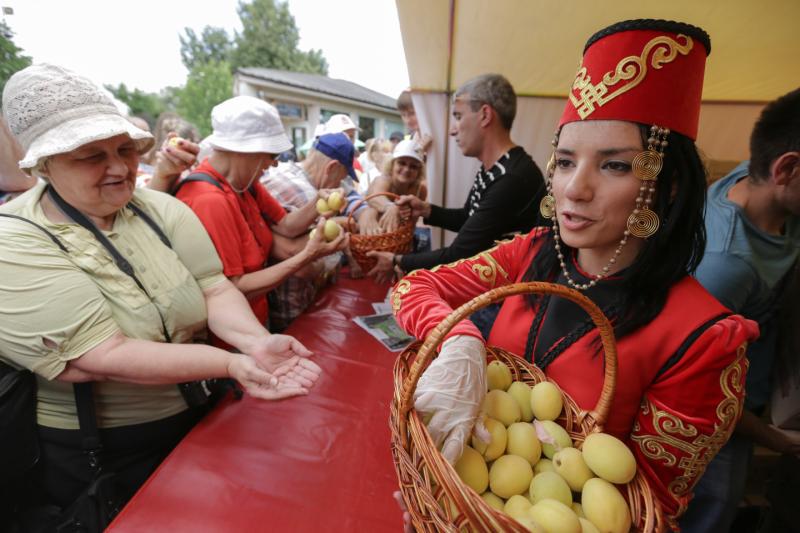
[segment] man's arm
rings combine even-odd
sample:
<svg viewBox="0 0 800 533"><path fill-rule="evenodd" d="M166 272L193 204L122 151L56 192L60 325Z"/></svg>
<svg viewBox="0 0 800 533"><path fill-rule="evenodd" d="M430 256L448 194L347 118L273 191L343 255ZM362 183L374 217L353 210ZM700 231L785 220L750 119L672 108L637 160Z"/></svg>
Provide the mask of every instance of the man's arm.
<svg viewBox="0 0 800 533"><path fill-rule="evenodd" d="M421 268L431 268L439 264L445 264L474 255L491 247L509 228L509 219L519 211L521 205L531 199L521 197L525 191L521 191L518 183L511 179L504 179L494 184L487 192L479 207L471 217L467 217L450 246L431 251L404 255L400 260L399 265L402 270L407 272ZM455 221L457 212L467 210L447 209L431 205L431 215L425 221L430 222L443 222L447 219Z"/></svg>

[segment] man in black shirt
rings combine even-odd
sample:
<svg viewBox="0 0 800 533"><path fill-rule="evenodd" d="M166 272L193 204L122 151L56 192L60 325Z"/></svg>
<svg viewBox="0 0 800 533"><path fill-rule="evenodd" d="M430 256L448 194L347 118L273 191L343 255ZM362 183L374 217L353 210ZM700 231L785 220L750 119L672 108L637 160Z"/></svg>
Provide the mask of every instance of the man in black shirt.
<svg viewBox="0 0 800 533"><path fill-rule="evenodd" d="M485 74L468 81L457 90L453 98L453 121L450 132L465 156L478 158L482 163L464 206L460 208L445 208L425 202L412 195L403 196L396 202L414 217L422 216L427 224L458 232L454 241L448 246L432 251L400 255L387 252L370 252L378 261L376 267L367 273L384 279L390 276L395 268L405 272L452 262L459 259L470 257L493 246L494 241L510 233L530 231L537 221L540 201L545 192L542 173L528 154L511 140L510 131L516 112L516 97L513 88L505 77L495 74Z"/></svg>

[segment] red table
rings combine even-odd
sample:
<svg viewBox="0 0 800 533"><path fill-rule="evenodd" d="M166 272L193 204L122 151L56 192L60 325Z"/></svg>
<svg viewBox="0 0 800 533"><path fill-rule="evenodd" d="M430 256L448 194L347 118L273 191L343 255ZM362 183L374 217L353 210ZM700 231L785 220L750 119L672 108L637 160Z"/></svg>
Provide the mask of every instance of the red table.
<svg viewBox="0 0 800 533"><path fill-rule="evenodd" d="M342 277L336 286L325 290L318 301L287 330L315 353L314 359L322 368L324 373L308 396L273 402L256 400L246 396L240 401L225 401L192 430L126 506L107 531L114 533L168 531L172 533L278 531L283 532L324 531L373 532L402 530L402 516L391 495L398 485L390 452L389 405L393 389L392 366L396 356L351 321L354 316L372 314L371 302L383 301L388 287L369 280L352 280Z"/></svg>

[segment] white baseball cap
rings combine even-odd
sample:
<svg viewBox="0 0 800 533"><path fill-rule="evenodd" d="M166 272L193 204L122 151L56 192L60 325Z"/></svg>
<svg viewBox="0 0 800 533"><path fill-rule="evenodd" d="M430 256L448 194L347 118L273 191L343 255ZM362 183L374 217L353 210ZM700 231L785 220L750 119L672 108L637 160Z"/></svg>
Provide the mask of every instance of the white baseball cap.
<svg viewBox="0 0 800 533"><path fill-rule="evenodd" d="M243 153L263 153L278 154L292 148L292 144L286 134L277 109L261 99L249 96L236 96L219 104L212 109L211 115L213 132L204 141L214 148L227 151Z"/></svg>
<svg viewBox="0 0 800 533"><path fill-rule="evenodd" d="M392 160L402 157L407 157L415 159L421 163L425 164L424 155L421 147L416 140L407 139L399 142L395 147L392 154Z"/></svg>
<svg viewBox="0 0 800 533"><path fill-rule="evenodd" d="M348 115L342 114L332 115L325 125L325 133L339 133L354 129L355 130L359 130L359 129Z"/></svg>

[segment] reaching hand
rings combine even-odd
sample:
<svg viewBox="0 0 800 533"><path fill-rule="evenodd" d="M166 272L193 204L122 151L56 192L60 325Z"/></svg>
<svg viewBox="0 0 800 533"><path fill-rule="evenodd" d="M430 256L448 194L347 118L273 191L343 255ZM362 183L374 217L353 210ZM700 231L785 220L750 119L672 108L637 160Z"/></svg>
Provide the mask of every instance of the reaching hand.
<svg viewBox="0 0 800 533"><path fill-rule="evenodd" d="M388 204L379 221L380 226L384 232L393 232L399 227L401 218L400 211L400 207L395 204Z"/></svg>
<svg viewBox="0 0 800 533"><path fill-rule="evenodd" d="M317 259L345 249L349 246L349 233L343 230L341 230L338 236L333 241L327 242L324 236L324 227L326 223L326 219L320 219L313 233L309 238L304 249L312 261Z"/></svg>
<svg viewBox="0 0 800 533"><path fill-rule="evenodd" d="M301 359L307 364L313 365L313 367L300 366L299 357L295 357L278 366L277 370L272 374L267 372L252 358L243 354L235 354L229 365L228 371L229 375L242 385L249 394L257 398L268 400L274 400L307 394L309 389L319 376L319 368L309 360Z"/></svg>
<svg viewBox="0 0 800 533"><path fill-rule="evenodd" d="M377 235L383 233L377 218L377 211L371 207L366 207L360 215L358 219L359 233L363 235Z"/></svg>
<svg viewBox="0 0 800 533"><path fill-rule="evenodd" d="M338 196L341 203L340 209L330 209L322 214L319 214L325 218L329 218L338 215L346 205L346 201L344 189L340 188L336 188L332 189L318 189L317 194L318 198L323 199L327 202L330 197L333 193L337 193Z"/></svg>
<svg viewBox="0 0 800 533"><path fill-rule="evenodd" d="M431 208L430 204L421 200L417 196L411 195L403 195L394 202L400 207L400 216L407 217L415 219L421 216L426 217L430 216Z"/></svg>
<svg viewBox="0 0 800 533"><path fill-rule="evenodd" d="M305 393L310 389L321 375L321 368L315 363L309 359L295 356L279 364L273 374L277 379L279 387L293 388L297 388Z"/></svg>
<svg viewBox="0 0 800 533"><path fill-rule="evenodd" d="M246 355L252 356L265 371L272 373L276 372L280 365L290 359L296 356L303 358L307 358L311 356L311 352L292 336L277 334L273 334L267 336L261 337Z"/></svg>
<svg viewBox="0 0 800 533"><path fill-rule="evenodd" d="M380 283L390 282L393 278L394 274L394 269L393 260L394 254L390 252L378 251L373 250L367 252L366 256L376 259L376 264L367 274L367 276L375 276L377 282Z"/></svg>
<svg viewBox="0 0 800 533"><path fill-rule="evenodd" d="M426 427L434 442L448 462L453 464L460 458L467 440L474 430L477 437L489 443L490 435L478 418L480 408L486 393L486 354L483 342L475 337L458 335L447 340L442 346L439 356L433 361L420 378L415 393L415 408L421 415L428 414L433 415Z"/></svg>
<svg viewBox="0 0 800 533"><path fill-rule="evenodd" d="M176 176L188 169L196 162L200 149L199 145L190 141L178 138L174 132L171 132L156 155L156 162L154 171L154 175L169 176Z"/></svg>

